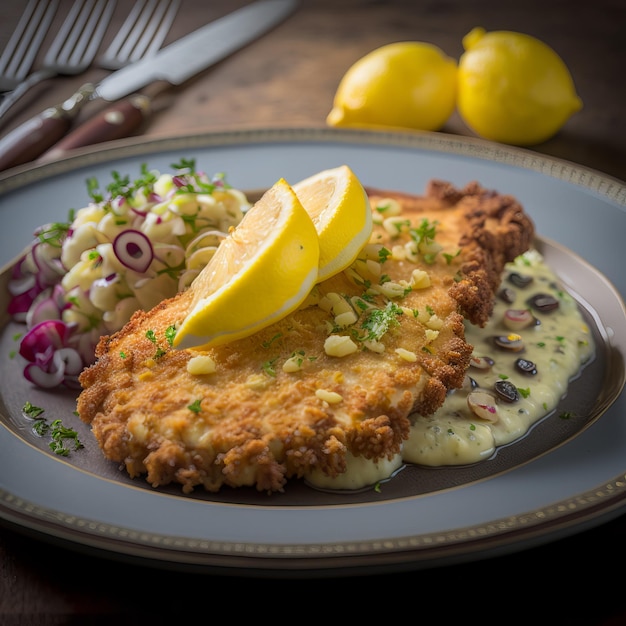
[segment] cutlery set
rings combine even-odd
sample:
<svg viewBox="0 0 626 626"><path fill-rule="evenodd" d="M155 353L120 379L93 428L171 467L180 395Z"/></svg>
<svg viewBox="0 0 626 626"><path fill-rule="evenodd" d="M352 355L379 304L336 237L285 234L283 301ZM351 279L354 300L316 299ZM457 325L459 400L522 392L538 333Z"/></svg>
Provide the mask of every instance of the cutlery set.
<svg viewBox="0 0 626 626"><path fill-rule="evenodd" d="M164 48L159 48L174 18L179 0L137 0L124 25L99 62L100 67L116 70L97 84L87 83L62 103L47 109L10 132L0 140L0 171L40 158L56 158L75 148L129 136L146 120L150 112L150 97L137 91L154 83L161 90L169 86L177 86L251 42L287 17L296 8L297 0L258 0L204 26ZM61 42L61 34L54 42L41 69L25 77L32 59L25 61L18 72L12 72L22 81L0 102L0 116L35 83L60 74L78 74L91 64L111 16L113 2L105 1L105 7L98 7L103 0L76 0L77 16L85 5L89 5L87 12L101 11L94 21L83 19L82 30L89 33L84 37L76 37L75 48L85 39L91 45L80 48L73 56L66 52ZM114 104L70 133L73 123L85 103L98 98ZM68 17L62 29L64 42L69 40L75 29L74 24L77 17ZM32 11L38 0L30 0L27 11ZM0 73L3 73L3 55L0 59Z"/></svg>
<svg viewBox="0 0 626 626"><path fill-rule="evenodd" d="M17 101L36 84L53 77L64 75L77 75L85 72L92 63L111 19L115 4L106 0L77 0L71 8L45 56L41 68L30 74L5 95L0 106L0 118L2 118Z"/></svg>

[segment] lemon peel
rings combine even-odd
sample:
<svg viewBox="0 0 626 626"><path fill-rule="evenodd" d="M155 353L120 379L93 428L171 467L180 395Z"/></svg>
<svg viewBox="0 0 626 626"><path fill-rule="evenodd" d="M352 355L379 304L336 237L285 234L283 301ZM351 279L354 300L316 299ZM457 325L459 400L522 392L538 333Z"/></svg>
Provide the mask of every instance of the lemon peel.
<svg viewBox="0 0 626 626"><path fill-rule="evenodd" d="M369 241L372 231L372 214L368 197L356 174L345 164L336 168L324 170L293 185L293 189L304 207L311 217L316 227L319 239L320 253L318 276L318 283L338 273L352 264L365 244Z"/></svg>
<svg viewBox="0 0 626 626"><path fill-rule="evenodd" d="M191 304L186 315L176 330L173 346L180 349L193 348L204 349L246 337L281 319L297 308L307 297L318 278L319 254L319 240L315 225L290 185L282 177L247 212L241 221L222 242L209 262L194 280L189 288Z"/></svg>
<svg viewBox="0 0 626 626"><path fill-rule="evenodd" d="M328 125L336 127L395 127L431 131L440 130L454 111L456 104L457 74L457 62L435 45L423 42L406 41L388 44L373 50L355 62L343 76L336 91L332 108L326 119Z"/></svg>
<svg viewBox="0 0 626 626"><path fill-rule="evenodd" d="M467 126L479 136L491 140L514 145L534 145L547 140L557 133L571 116L582 108L583 104L576 92L572 77L565 63L553 49L543 42L529 35L510 31L497 31L487 32L481 27L475 27L463 39L464 52L459 59L457 105L459 114Z"/></svg>

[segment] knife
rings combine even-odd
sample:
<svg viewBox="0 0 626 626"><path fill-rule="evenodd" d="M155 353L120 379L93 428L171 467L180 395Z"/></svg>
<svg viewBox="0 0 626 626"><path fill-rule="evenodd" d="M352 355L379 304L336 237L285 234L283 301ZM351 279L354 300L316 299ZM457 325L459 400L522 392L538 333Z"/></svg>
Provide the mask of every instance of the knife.
<svg viewBox="0 0 626 626"><path fill-rule="evenodd" d="M218 62L255 39L286 18L297 6L297 0L259 0L212 22L162 49L155 54L115 71L96 85L87 83L63 103L47 109L24 123L0 139L0 171L34 160L59 141L70 129L73 121L86 102L99 98L111 102L117 101L148 85L162 81L170 85L179 85L201 71ZM139 125L149 112L149 97L136 94L96 117L95 121L77 129L77 134L55 150L63 150L126 136Z"/></svg>

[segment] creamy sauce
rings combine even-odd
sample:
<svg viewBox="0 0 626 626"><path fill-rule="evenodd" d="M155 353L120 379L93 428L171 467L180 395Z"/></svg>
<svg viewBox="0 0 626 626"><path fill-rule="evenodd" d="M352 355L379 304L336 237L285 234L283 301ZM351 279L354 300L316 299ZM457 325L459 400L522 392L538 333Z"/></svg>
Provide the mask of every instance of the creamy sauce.
<svg viewBox="0 0 626 626"><path fill-rule="evenodd" d="M402 462L428 466L447 466L471 464L489 458L499 447L523 437L535 423L553 411L566 393L569 382L579 374L584 364L592 358L594 351L593 338L575 300L563 288L553 271L546 265L538 252L531 251L507 265L491 319L483 329L466 323L466 340L474 346L473 358L463 388L451 391L442 407L432 417L414 415L409 438L403 445ZM325 480L311 475L309 482L318 487L340 489L356 489L389 477L391 468L398 468L398 458L392 463L374 463L352 457L345 473L334 479Z"/></svg>

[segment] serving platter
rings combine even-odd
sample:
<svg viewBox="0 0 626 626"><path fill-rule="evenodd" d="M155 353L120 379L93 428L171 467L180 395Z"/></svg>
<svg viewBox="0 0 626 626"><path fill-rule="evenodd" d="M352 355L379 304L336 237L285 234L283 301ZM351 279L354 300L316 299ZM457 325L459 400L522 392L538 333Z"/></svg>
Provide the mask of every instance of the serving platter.
<svg viewBox="0 0 626 626"><path fill-rule="evenodd" d="M559 538L626 512L626 401L623 394L626 345L625 277L620 274L621 234L626 226L626 190L623 183L597 172L520 149L437 133L405 134L296 128L292 129L256 129L150 141L121 141L113 148L85 150L79 156L43 166L21 168L0 177L0 216L8 226L0 231L0 299L3 303L0 361L0 520L75 548L193 570L282 575L336 575L362 567L376 572L428 567L505 553ZM365 185L421 194L430 178L442 178L460 186L477 179L483 186L517 196L533 219L540 236L536 244L582 307L598 345L596 357L562 401L564 410L576 405L577 420L558 420L558 412L539 424L523 441L500 451L492 460L474 466L428 471L410 467L376 493L336 495L314 492L302 485L288 486L286 493L272 496L236 490L223 494L183 496L176 488L156 491L141 482L126 479L118 469L104 462L87 429L73 414L75 394L37 390L22 379L19 361L12 357L17 329L6 314L6 284L12 261L31 240L33 230L43 223L65 219L69 209L83 207L88 201L86 179L93 176L105 184L113 171L138 176L142 163L165 173L182 158L193 158L206 173L225 172L229 183L239 189L264 189L282 177L293 183L323 169L348 163ZM56 457L34 433L20 411L26 400L75 425L86 448L68 457Z"/></svg>

